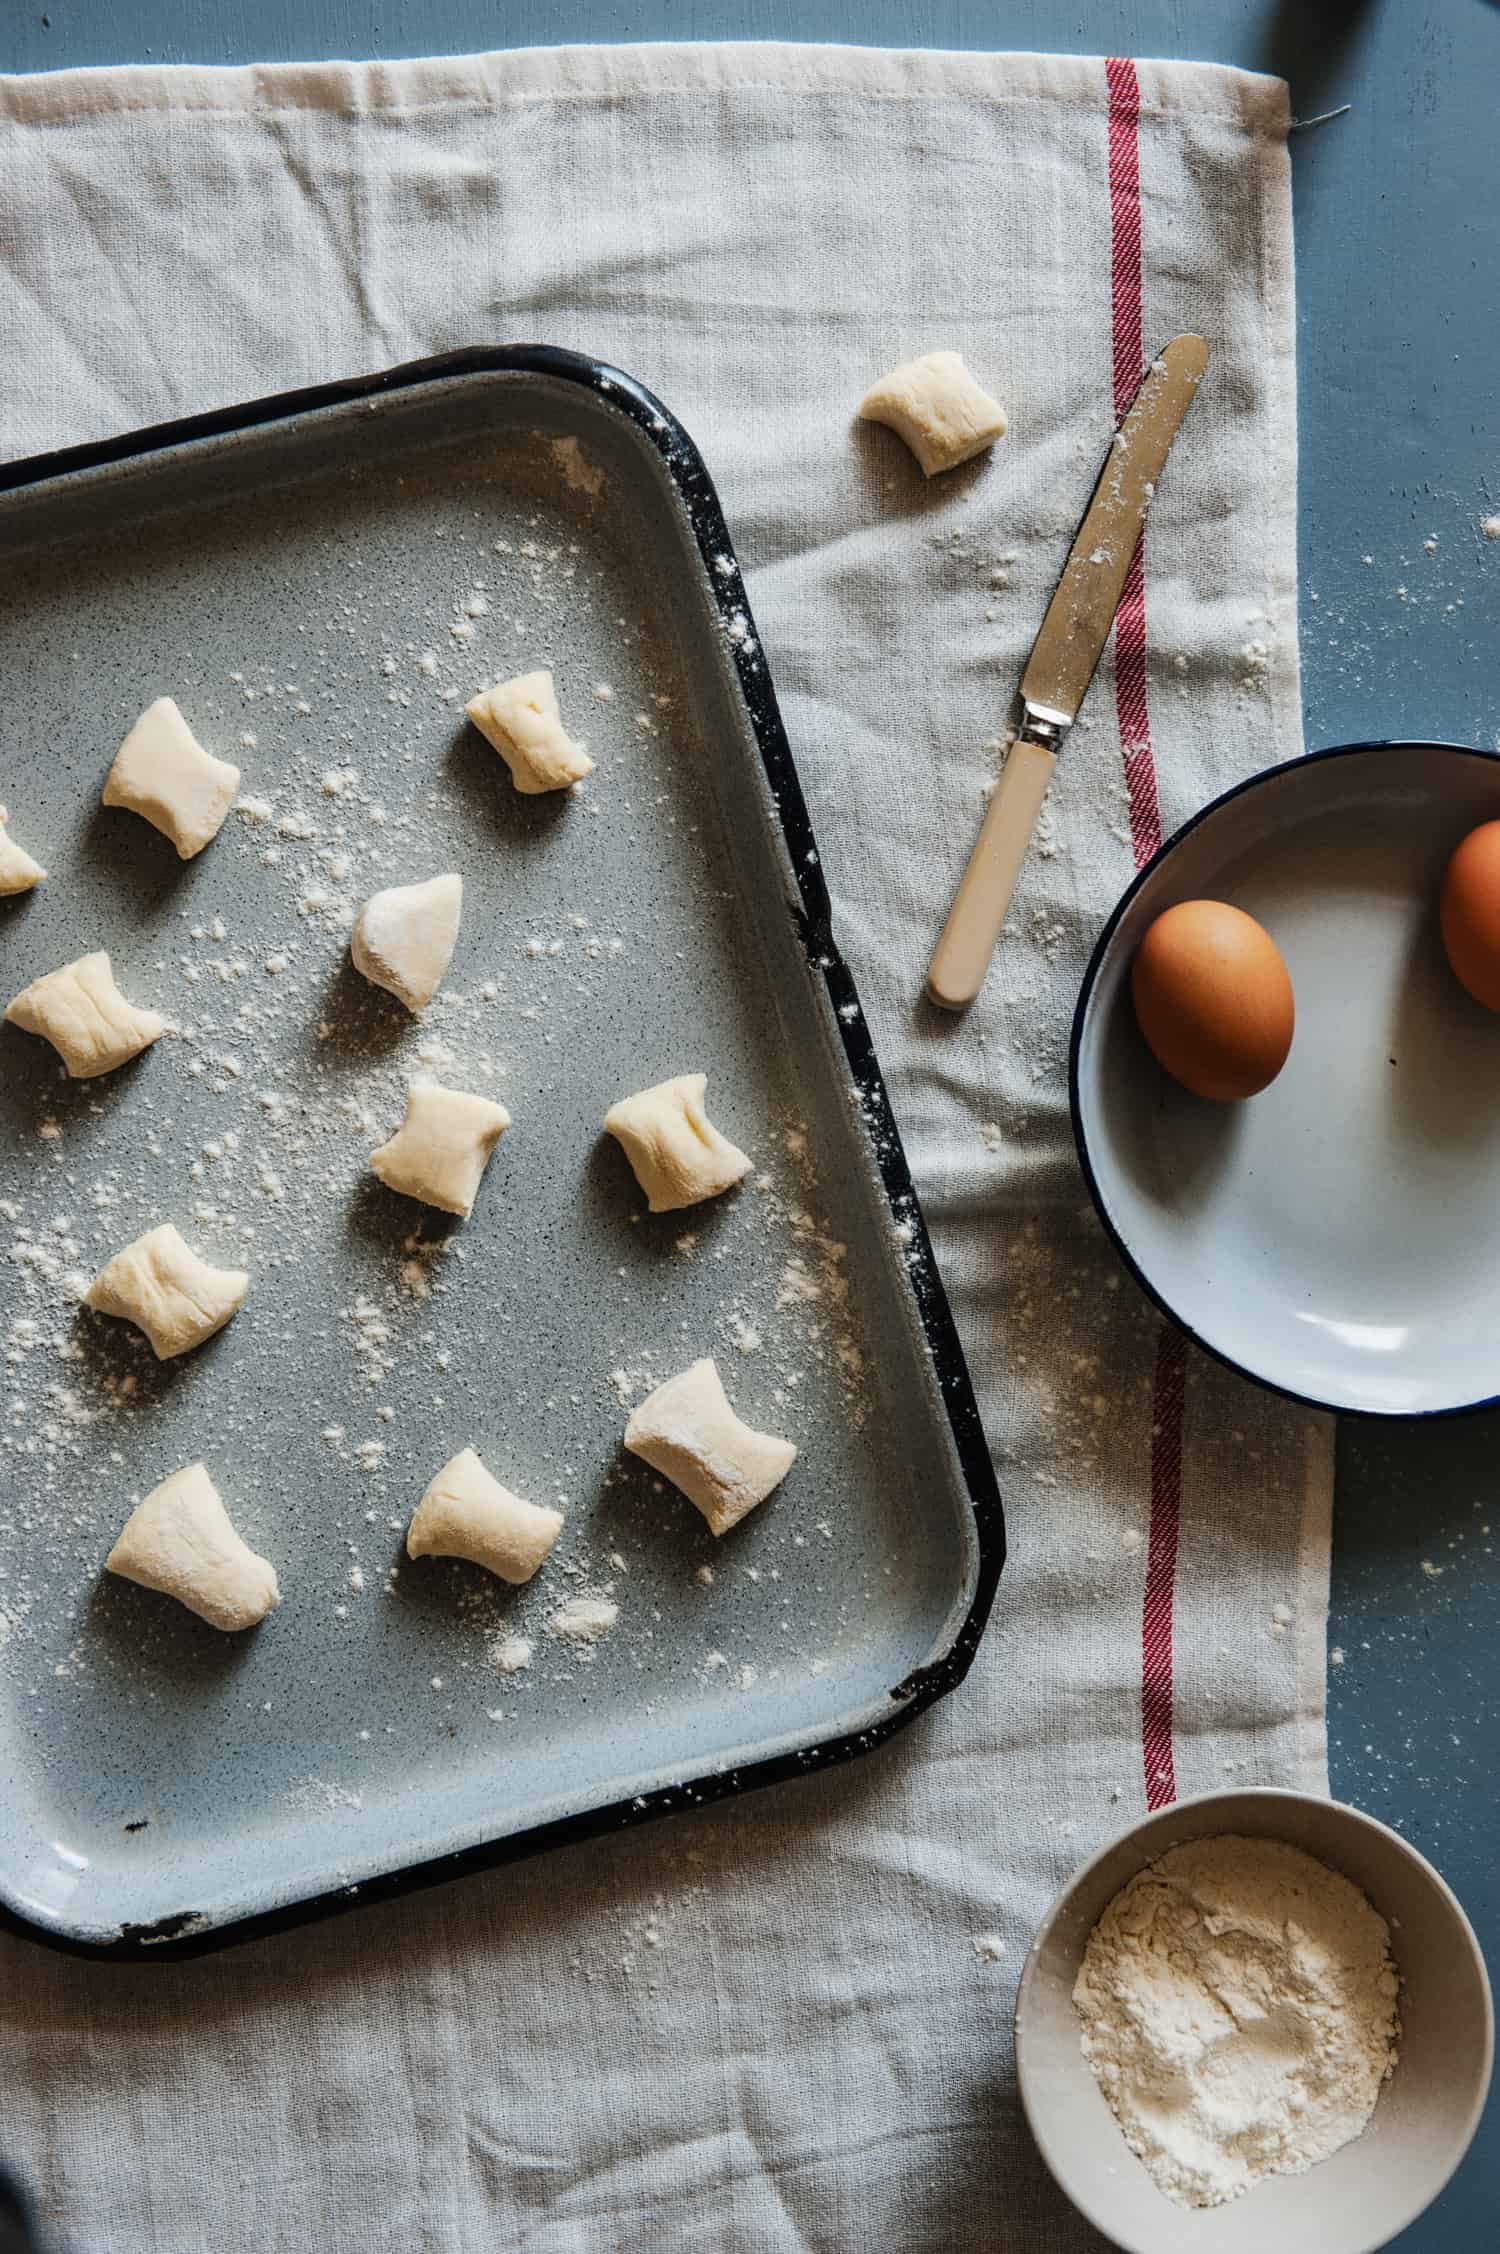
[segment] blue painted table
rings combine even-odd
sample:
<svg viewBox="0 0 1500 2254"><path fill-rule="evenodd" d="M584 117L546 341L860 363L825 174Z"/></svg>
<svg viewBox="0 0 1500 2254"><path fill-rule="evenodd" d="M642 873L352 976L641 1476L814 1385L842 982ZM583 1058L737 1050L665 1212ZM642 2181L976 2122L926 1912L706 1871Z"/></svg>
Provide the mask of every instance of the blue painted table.
<svg viewBox="0 0 1500 2254"><path fill-rule="evenodd" d="M1230 62L1287 76L1299 118L1350 102L1349 114L1294 141L1299 322L1301 630L1308 745L1408 734L1493 744L1500 729L1500 542L1482 539L1477 520L1500 506L1500 391L1494 372L1494 278L1500 262L1500 185L1493 174L1500 10L1485 0L1014 0L754 0L740 10L709 0L260 0L10 0L0 27L0 69L24 71L133 60L224 62L402 55L574 41L737 36L968 48L1125 52ZM1483 1416L1420 1428L1350 1425L1341 1433L1334 1556L1329 1723L1332 1788L1400 1829L1441 1864L1472 1914L1493 1965L1500 1966L1500 1813L1491 1783L1500 1712L1500 1423ZM1500 2244L1500 2104L1493 2100L1479 2139L1449 2193L1398 2242L1403 2254L1479 2254Z"/></svg>

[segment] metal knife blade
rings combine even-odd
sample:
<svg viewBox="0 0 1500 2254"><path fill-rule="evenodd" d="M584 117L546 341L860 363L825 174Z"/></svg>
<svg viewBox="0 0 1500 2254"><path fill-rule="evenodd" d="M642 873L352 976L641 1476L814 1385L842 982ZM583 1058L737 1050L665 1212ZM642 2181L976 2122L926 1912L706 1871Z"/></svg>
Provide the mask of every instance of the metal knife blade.
<svg viewBox="0 0 1500 2254"><path fill-rule="evenodd" d="M1209 349L1202 337L1186 334L1177 336L1150 366L1113 441L1027 664L1020 691L1028 720L1061 732L1074 721L1108 638L1153 492L1170 447L1208 365Z"/></svg>
<svg viewBox="0 0 1500 2254"><path fill-rule="evenodd" d="M1150 502L1167 453L1208 364L1209 350L1201 336L1179 335L1150 366L1115 437L1030 655L1021 685L1024 714L928 967L926 990L933 1004L948 1011L967 1008L982 985L1063 738L1077 714L1110 633Z"/></svg>

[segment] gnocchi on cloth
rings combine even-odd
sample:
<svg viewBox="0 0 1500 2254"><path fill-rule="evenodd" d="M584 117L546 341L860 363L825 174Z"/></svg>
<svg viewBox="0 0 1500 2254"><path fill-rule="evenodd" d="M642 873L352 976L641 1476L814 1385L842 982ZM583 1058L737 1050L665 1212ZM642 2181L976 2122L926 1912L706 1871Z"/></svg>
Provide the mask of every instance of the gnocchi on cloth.
<svg viewBox="0 0 1500 2254"><path fill-rule="evenodd" d="M978 456L1005 434L1008 426L1005 410L973 379L958 352L938 349L897 367L870 389L858 408L859 419L881 423L895 430L911 451L928 479Z"/></svg>
<svg viewBox="0 0 1500 2254"><path fill-rule="evenodd" d="M699 1509L715 1537L727 1533L779 1486L799 1453L794 1443L782 1437L761 1432L740 1420L727 1400L714 1360L705 1357L654 1390L630 1415L624 1434L624 1446L666 1476Z"/></svg>
<svg viewBox="0 0 1500 2254"><path fill-rule="evenodd" d="M172 1475L150 1492L132 1511L106 1560L106 1570L175 1599L217 1629L235 1633L259 1623L281 1599L275 1568L242 1541L204 1464L199 1460Z"/></svg>
<svg viewBox="0 0 1500 2254"><path fill-rule="evenodd" d="M4 1014L8 1021L51 1042L72 1078L95 1078L120 1067L156 1041L166 1029L166 1021L154 1011L132 1005L117 989L108 952L98 950L34 981L11 1001Z"/></svg>

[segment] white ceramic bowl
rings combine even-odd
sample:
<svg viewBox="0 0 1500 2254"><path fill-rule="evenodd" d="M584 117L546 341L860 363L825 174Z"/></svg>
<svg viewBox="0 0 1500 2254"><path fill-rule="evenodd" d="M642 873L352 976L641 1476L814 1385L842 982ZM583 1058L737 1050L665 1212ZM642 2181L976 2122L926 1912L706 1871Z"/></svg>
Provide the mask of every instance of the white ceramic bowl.
<svg viewBox="0 0 1500 2254"><path fill-rule="evenodd" d="M1093 1198L1127 1263L1160 1306L1209 1352L1275 1389L1339 1411L1413 1417L1485 1406L1500 1398L1500 1018L1476 1005L1450 973L1438 929L1438 893L1448 855L1471 826L1500 816L1500 756L1451 745L1402 743L1333 749L1268 771L1211 803L1164 847L1126 893L1103 932L1083 984L1073 1030L1071 1089L1075 1135ZM1204 896L1226 899L1262 921L1284 954L1296 994L1296 1033L1288 1062L1272 1086L1243 1105L1208 1104L1173 1083L1146 1049L1133 1016L1128 969L1145 927L1174 902Z"/></svg>
<svg viewBox="0 0 1500 2254"><path fill-rule="evenodd" d="M1394 1832L1350 1807L1305 1794L1254 1788L1200 1796L1141 1820L1073 1877L1036 1935L1023 1972L1016 2012L1016 2054L1022 2103L1041 2153L1057 2182L1087 2219L1127 2254L1371 2254L1421 2214L1448 2182L1469 2145L1483 2109L1493 2058L1493 2009L1483 1958L1464 1911L1433 1867ZM1087 1937L1109 1900L1145 1865L1185 1840L1235 1833L1283 1839L1338 1869L1363 1889L1392 1927L1392 1950L1402 1976L1399 2061L1362 2136L1303 2175L1267 2178L1238 2199L1213 2209L1184 2209L1161 2193L1127 2146L1084 2057L1071 1992Z"/></svg>

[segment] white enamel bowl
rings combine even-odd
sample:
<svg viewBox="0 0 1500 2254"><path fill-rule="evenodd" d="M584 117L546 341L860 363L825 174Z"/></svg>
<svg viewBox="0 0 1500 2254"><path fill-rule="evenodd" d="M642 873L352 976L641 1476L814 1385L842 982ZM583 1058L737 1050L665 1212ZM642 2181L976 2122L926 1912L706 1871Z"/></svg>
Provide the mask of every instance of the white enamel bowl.
<svg viewBox="0 0 1500 2254"><path fill-rule="evenodd" d="M1476 1005L1451 975L1438 933L1438 892L1448 856L1471 826L1500 816L1500 756L1443 744L1398 743L1333 749L1271 770L1213 802L1164 847L1118 904L1084 979L1073 1030L1071 1089L1075 1135L1094 1202L1129 1267L1160 1306L1209 1352L1270 1387L1338 1411L1418 1418L1486 1405L1500 1397L1500 1018ZM1128 970L1142 934L1157 914L1180 900L1206 896L1233 902L1267 927L1287 962L1296 998L1296 1033L1287 1066L1267 1091L1241 1105L1208 1104L1177 1086L1152 1059L1133 1019Z"/></svg>
<svg viewBox="0 0 1500 2254"><path fill-rule="evenodd" d="M1433 1867L1393 1831L1348 1806L1297 1792L1253 1788L1201 1796L1143 1818L1074 1875L1039 1930L1023 1971L1016 2012L1016 2056L1021 2098L1032 2132L1052 2175L1085 2217L1127 2254L1368 2254L1399 2234L1437 2197L1464 2156L1483 2110L1493 2058L1493 2009L1483 1958L1464 1911ZM1088 1935L1108 1902L1138 1871L1179 1843L1229 1833L1283 1839L1341 1871L1364 1891L1392 1928L1392 1952L1402 1979L1398 2062L1361 2137L1302 2175L1267 2178L1235 2201L1210 2209L1186 2209L1164 2196L1126 2145L1082 2052L1071 1992Z"/></svg>

